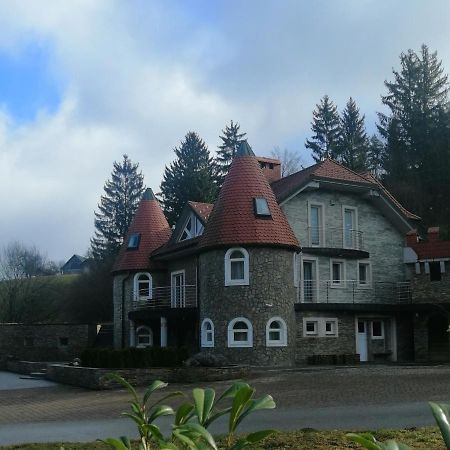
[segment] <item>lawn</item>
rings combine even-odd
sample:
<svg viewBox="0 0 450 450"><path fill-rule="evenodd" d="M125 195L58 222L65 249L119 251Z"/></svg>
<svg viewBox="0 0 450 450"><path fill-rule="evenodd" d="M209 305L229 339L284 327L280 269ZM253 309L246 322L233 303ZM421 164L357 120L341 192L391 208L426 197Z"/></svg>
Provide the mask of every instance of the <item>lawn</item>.
<svg viewBox="0 0 450 450"><path fill-rule="evenodd" d="M314 450L325 450L354 449L361 448L356 444L349 442L345 436L345 432L337 431L324 431L302 430L300 431L279 433L275 436L267 439L258 447L267 450L284 450L291 449ZM445 447L438 429L434 427L429 427L425 428L415 428L403 430L381 430L373 433L378 440L395 439L408 445L414 449L443 450ZM59 450L61 444L25 444L12 446L0 447L1 450ZM106 450L110 448L101 443L96 443L76 444L66 443L66 448L75 450Z"/></svg>

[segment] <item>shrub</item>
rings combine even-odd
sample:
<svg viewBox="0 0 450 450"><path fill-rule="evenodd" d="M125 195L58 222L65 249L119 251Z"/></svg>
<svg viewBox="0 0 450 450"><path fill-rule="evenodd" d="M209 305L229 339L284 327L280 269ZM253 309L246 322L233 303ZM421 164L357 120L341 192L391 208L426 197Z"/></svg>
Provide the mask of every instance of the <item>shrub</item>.
<svg viewBox="0 0 450 450"><path fill-rule="evenodd" d="M132 348L120 350L116 350L97 348L86 349L81 355L82 365L86 367L111 368L137 368L160 367L180 367L189 355L188 350L184 348L165 348L151 347L142 349Z"/></svg>

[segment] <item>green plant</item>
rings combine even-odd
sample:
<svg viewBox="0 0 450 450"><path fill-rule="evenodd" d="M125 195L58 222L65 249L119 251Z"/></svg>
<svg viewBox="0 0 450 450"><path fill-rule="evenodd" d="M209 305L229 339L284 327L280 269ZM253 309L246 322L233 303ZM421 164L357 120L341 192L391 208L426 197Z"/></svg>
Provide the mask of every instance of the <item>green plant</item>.
<svg viewBox="0 0 450 450"><path fill-rule="evenodd" d="M132 413L122 413L135 422L140 436L139 450L149 450L153 449L168 450L177 450L181 449L198 450L217 449L217 445L214 439L207 429L213 422L224 415L229 414L228 427L228 433L225 439L227 450L242 450L258 443L276 431L264 430L252 433L235 441L235 433L238 426L250 413L259 410L276 408L275 402L269 394L256 399L254 397L256 390L245 383L235 383L216 399L216 392L212 389L201 389L197 388L193 390L193 403L188 401L181 404L176 411L170 406L161 404L172 397L183 396L182 392L172 392L150 405L149 401L153 393L167 387L167 383L157 380L150 385L140 400L134 387L123 378L114 373L109 376L125 387L131 395L130 405ZM163 435L158 426L154 423L156 419L164 416L174 416L171 436L167 438ZM116 450L131 450L131 443L127 437L123 436L119 438L109 438L102 441ZM229 406L221 406L227 400L232 401Z"/></svg>
<svg viewBox="0 0 450 450"><path fill-rule="evenodd" d="M404 444L391 440L384 442L378 442L373 435L368 433L362 434L349 433L347 436L351 441L358 443L365 448L371 450L411 450L411 448ZM450 450L450 405L429 402L434 418L438 425L447 450Z"/></svg>

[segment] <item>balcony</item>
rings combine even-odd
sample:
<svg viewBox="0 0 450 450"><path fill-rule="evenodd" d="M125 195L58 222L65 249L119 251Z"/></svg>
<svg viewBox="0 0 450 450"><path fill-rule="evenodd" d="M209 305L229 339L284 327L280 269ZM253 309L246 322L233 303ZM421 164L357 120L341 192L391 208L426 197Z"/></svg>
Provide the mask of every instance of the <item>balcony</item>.
<svg viewBox="0 0 450 450"><path fill-rule="evenodd" d="M361 259L369 257L369 254L365 248L363 236L363 232L358 230L352 229L335 228L327 227L310 227L307 227L307 234L306 241L302 242L305 252L310 253L320 254L328 256L352 257Z"/></svg>
<svg viewBox="0 0 450 450"><path fill-rule="evenodd" d="M334 283L329 280L302 280L299 298L301 303L330 303L335 304L339 303L346 304L411 304L411 286L409 282L375 282L365 286L360 284L355 280L350 280L342 281L340 284Z"/></svg>
<svg viewBox="0 0 450 450"><path fill-rule="evenodd" d="M139 296L134 296L132 299L132 310L155 309L180 309L197 308L197 290L196 285L183 285L181 286L170 286L156 287L151 289L150 293L148 289L139 291Z"/></svg>

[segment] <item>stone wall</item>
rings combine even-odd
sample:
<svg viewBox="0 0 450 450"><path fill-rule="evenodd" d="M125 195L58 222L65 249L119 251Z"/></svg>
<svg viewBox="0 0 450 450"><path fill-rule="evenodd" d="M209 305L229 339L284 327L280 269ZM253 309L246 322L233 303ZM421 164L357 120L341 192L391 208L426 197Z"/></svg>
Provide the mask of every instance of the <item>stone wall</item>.
<svg viewBox="0 0 450 450"><path fill-rule="evenodd" d="M0 355L17 359L31 361L68 361L79 356L84 349L93 344L96 334L96 326L84 324L0 324Z"/></svg>
<svg viewBox="0 0 450 450"><path fill-rule="evenodd" d="M326 313L304 312L296 312L296 324L297 328L296 339L296 363L301 364L306 364L309 356L322 355L349 355L356 354L355 325L355 317L353 313L331 312ZM338 337L328 336L304 336L303 319L308 317L325 318L337 318L338 322Z"/></svg>
<svg viewBox="0 0 450 450"><path fill-rule="evenodd" d="M413 303L450 303L450 268L448 264L446 266L446 272L441 274L441 281L430 281L430 275L424 273L418 274L414 274L411 280L411 294ZM423 269L423 263L422 265L422 271Z"/></svg>
<svg viewBox="0 0 450 450"><path fill-rule="evenodd" d="M280 248L259 248L245 247L249 254L249 286L225 286L224 269L224 258L227 248L209 251L200 255L199 263L200 295L200 324L204 318L212 319L215 329L215 347L210 349L204 347L204 351L222 354L232 363L274 366L289 366L294 363L295 345L295 321L294 304L296 297L293 276L293 251ZM246 317L253 324L253 348L228 348L227 331L229 322L236 317ZM287 347L266 347L266 325L268 320L276 316L282 317L287 325Z"/></svg>
<svg viewBox="0 0 450 450"><path fill-rule="evenodd" d="M249 368L244 366L211 368L207 367L154 368L144 369L103 369L82 367L78 367L63 365L48 365L47 370L47 378L55 382L83 387L90 389L109 389L121 387L118 383L110 379L107 375L113 372L121 376L135 386L148 386L155 380L161 380L167 382L183 382L181 383L221 381L247 378L251 375Z"/></svg>

